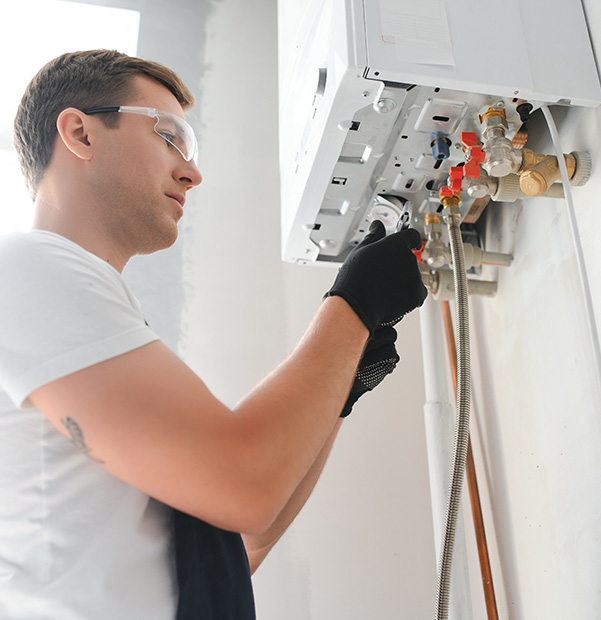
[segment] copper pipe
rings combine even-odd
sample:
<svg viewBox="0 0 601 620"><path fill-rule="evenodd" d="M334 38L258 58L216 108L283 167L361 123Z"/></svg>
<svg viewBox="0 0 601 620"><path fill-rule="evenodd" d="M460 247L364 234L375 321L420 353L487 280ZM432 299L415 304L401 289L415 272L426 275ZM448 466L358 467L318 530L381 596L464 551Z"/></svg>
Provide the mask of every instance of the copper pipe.
<svg viewBox="0 0 601 620"><path fill-rule="evenodd" d="M476 474L472 448L470 439L468 443L466 465L466 472L479 558L483 588L488 620L499 620L486 536ZM449 301L441 301L445 332L455 392L457 394L457 356L453 324Z"/></svg>
<svg viewBox="0 0 601 620"><path fill-rule="evenodd" d="M528 138L528 131L526 123L524 123L514 136L512 140L512 144L513 148L520 149L524 148Z"/></svg>

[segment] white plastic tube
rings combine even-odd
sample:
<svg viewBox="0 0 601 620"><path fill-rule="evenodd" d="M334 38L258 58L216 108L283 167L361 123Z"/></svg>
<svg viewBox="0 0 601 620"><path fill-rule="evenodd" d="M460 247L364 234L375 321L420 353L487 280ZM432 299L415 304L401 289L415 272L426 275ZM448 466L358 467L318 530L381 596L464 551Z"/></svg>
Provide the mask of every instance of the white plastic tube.
<svg viewBox="0 0 601 620"><path fill-rule="evenodd" d="M426 402L424 406L424 413L434 530L434 539L437 556L441 546L447 514L447 505L453 453L455 408L449 401L450 394L447 364L447 354L440 308L440 304L428 296L420 312L420 320L422 341ZM449 620L472 620L472 609L464 529L461 517L457 523L453 556L449 613Z"/></svg>
<svg viewBox="0 0 601 620"><path fill-rule="evenodd" d="M554 120L547 106L543 104L541 108L549 128L557 158L564 190L569 222L577 263L580 283L583 296L588 327L595 363L598 382L601 390L601 350L590 286L587 273L573 201L569 178L561 144Z"/></svg>

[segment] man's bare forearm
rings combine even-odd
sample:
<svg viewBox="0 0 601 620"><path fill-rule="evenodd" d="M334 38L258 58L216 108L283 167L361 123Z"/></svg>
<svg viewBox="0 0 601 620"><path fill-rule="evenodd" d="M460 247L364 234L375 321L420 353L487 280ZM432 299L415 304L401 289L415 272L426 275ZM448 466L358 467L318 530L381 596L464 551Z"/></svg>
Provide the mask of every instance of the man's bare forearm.
<svg viewBox="0 0 601 620"><path fill-rule="evenodd" d="M344 300L334 297L325 300L302 340L289 357L283 362L232 411L216 399L194 373L160 342L151 343L38 388L30 397L62 433L68 433L62 420L75 421L88 449L104 462L103 467L124 481L165 503L224 529L246 533L259 534L269 529L313 465L332 433L347 397L368 336L368 331Z"/></svg>
<svg viewBox="0 0 601 620"><path fill-rule="evenodd" d="M334 430L307 474L301 482L282 511L268 530L258 535L243 535L243 539L246 549L252 575L254 573L274 546L292 523L310 496L322 472L342 423L341 418L335 426Z"/></svg>
<svg viewBox="0 0 601 620"><path fill-rule="evenodd" d="M310 470L333 431L349 393L368 335L368 331L346 302L339 297L325 300L311 325L291 355L258 385L237 407L245 439L251 447L257 440L263 447L254 451L262 457L256 466L268 492L279 496L281 502L273 515L274 519L279 515L295 490Z"/></svg>

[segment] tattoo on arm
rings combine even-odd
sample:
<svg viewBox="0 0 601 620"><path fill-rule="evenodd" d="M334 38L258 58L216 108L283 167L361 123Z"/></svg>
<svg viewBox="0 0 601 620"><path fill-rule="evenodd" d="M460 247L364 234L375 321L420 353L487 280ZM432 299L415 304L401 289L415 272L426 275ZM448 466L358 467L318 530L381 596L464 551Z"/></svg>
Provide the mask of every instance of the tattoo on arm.
<svg viewBox="0 0 601 620"><path fill-rule="evenodd" d="M79 450L97 462L103 465L104 461L91 455L91 448L89 448L85 442L83 433L76 421L69 417L61 419L61 422L68 432L72 441Z"/></svg>

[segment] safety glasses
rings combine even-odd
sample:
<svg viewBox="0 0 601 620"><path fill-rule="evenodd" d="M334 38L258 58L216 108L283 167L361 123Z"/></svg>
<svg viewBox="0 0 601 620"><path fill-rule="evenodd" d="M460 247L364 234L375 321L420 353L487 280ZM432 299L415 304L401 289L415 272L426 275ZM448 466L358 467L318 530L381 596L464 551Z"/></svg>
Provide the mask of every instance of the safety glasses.
<svg viewBox="0 0 601 620"><path fill-rule="evenodd" d="M185 120L171 113L154 108L133 106L101 106L82 110L84 114L110 113L112 112L137 114L146 116L156 119L154 127L154 131L167 142L175 147L186 161L194 160L196 162L198 149L197 142L193 129Z"/></svg>

